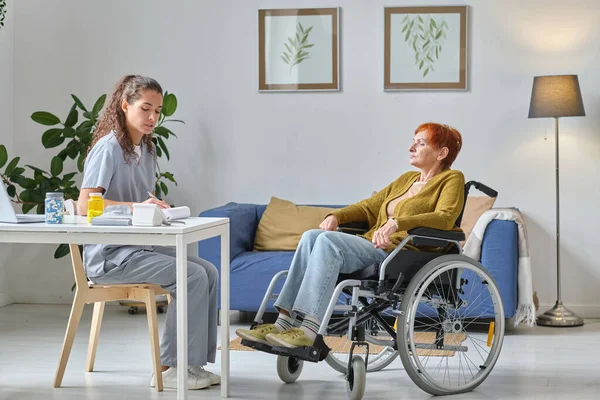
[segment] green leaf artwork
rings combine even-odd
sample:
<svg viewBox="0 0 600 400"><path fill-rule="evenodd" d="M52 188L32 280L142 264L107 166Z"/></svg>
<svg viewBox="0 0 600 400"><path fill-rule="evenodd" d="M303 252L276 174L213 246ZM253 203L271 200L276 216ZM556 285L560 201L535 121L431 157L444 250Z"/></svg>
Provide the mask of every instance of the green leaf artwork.
<svg viewBox="0 0 600 400"><path fill-rule="evenodd" d="M447 33L449 29L446 21L443 17L437 21L432 17L427 17L418 15L411 19L407 14L401 22L405 42L412 48L415 54L415 64L422 73L424 79L429 73L434 71L434 64L439 59L444 43L447 38Z"/></svg>
<svg viewBox="0 0 600 400"><path fill-rule="evenodd" d="M6 0L0 0L0 28L3 27L4 27L4 19L5 21L7 11L6 10Z"/></svg>
<svg viewBox="0 0 600 400"><path fill-rule="evenodd" d="M289 37L284 44L285 49L280 57L283 61L283 62L289 66L289 75L291 76L293 67L299 64L306 59L310 58L310 54L308 50L315 45L308 42L308 38L313 26L311 26L306 29L298 22L295 36Z"/></svg>

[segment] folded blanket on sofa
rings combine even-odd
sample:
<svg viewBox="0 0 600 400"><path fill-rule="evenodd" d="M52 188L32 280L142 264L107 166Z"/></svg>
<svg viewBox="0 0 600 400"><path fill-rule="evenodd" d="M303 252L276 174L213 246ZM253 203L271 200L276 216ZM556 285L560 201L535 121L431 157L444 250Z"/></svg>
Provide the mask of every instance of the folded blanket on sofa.
<svg viewBox="0 0 600 400"><path fill-rule="evenodd" d="M489 210L482 214L476 223L464 246L464 254L478 261L481 261L481 253L482 239L488 224L494 219L514 221L517 225L518 231L518 307L514 323L515 326L524 321L528 326L534 326L536 321L536 314L533 297L533 287L531 265L529 253L527 233L525 222L521 213L517 209L501 208L497 208Z"/></svg>

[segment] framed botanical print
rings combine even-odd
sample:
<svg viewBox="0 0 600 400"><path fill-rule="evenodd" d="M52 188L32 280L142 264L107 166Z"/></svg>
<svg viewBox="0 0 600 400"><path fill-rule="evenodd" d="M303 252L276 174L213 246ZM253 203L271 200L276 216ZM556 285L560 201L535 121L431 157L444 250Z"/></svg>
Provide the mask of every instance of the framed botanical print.
<svg viewBox="0 0 600 400"><path fill-rule="evenodd" d="M393 7L385 8L384 35L384 90L458 89L467 89L467 6L439 6L434 7Z"/></svg>
<svg viewBox="0 0 600 400"><path fill-rule="evenodd" d="M259 91L305 91L324 90L335 91L340 89L339 76L339 8L311 8L309 9L277 9L259 10L258 32L259 52Z"/></svg>

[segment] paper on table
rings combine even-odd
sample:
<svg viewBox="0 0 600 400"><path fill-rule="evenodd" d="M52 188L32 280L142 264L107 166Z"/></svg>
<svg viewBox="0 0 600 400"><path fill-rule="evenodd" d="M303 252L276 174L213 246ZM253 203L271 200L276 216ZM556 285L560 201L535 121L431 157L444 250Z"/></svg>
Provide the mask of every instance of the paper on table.
<svg viewBox="0 0 600 400"><path fill-rule="evenodd" d="M132 219L131 212L128 205L114 205L112 206L107 206L105 209L103 214L91 220L91 225L107 225L126 226L132 224Z"/></svg>
<svg viewBox="0 0 600 400"><path fill-rule="evenodd" d="M187 218L191 216L191 212L189 207L185 206L181 206L179 207L175 207L164 209L161 210L167 219L168 220L175 220Z"/></svg>
<svg viewBox="0 0 600 400"><path fill-rule="evenodd" d="M91 225L104 225L123 226L127 226L132 224L132 220L131 216L122 216L114 215L110 216L104 215L96 217L91 220Z"/></svg>

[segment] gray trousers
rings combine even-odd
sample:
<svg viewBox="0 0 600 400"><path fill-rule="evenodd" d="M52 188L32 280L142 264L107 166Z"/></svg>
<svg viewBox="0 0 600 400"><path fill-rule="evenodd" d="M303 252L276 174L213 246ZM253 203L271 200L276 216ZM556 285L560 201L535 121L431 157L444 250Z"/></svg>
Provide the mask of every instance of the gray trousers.
<svg viewBox="0 0 600 400"><path fill-rule="evenodd" d="M103 284L136 283L150 283L157 284L171 292L172 300L167 311L166 322L161 341L161 362L163 366L177 367L177 349L176 316L177 299L176 294L176 251L174 247L157 247L153 251L141 250L135 253L118 266L107 261L104 268L105 275L93 279L94 283ZM187 270L188 300L188 364L194 366L202 366L215 361L217 342L217 309L218 271L213 264L196 256L188 256Z"/></svg>

